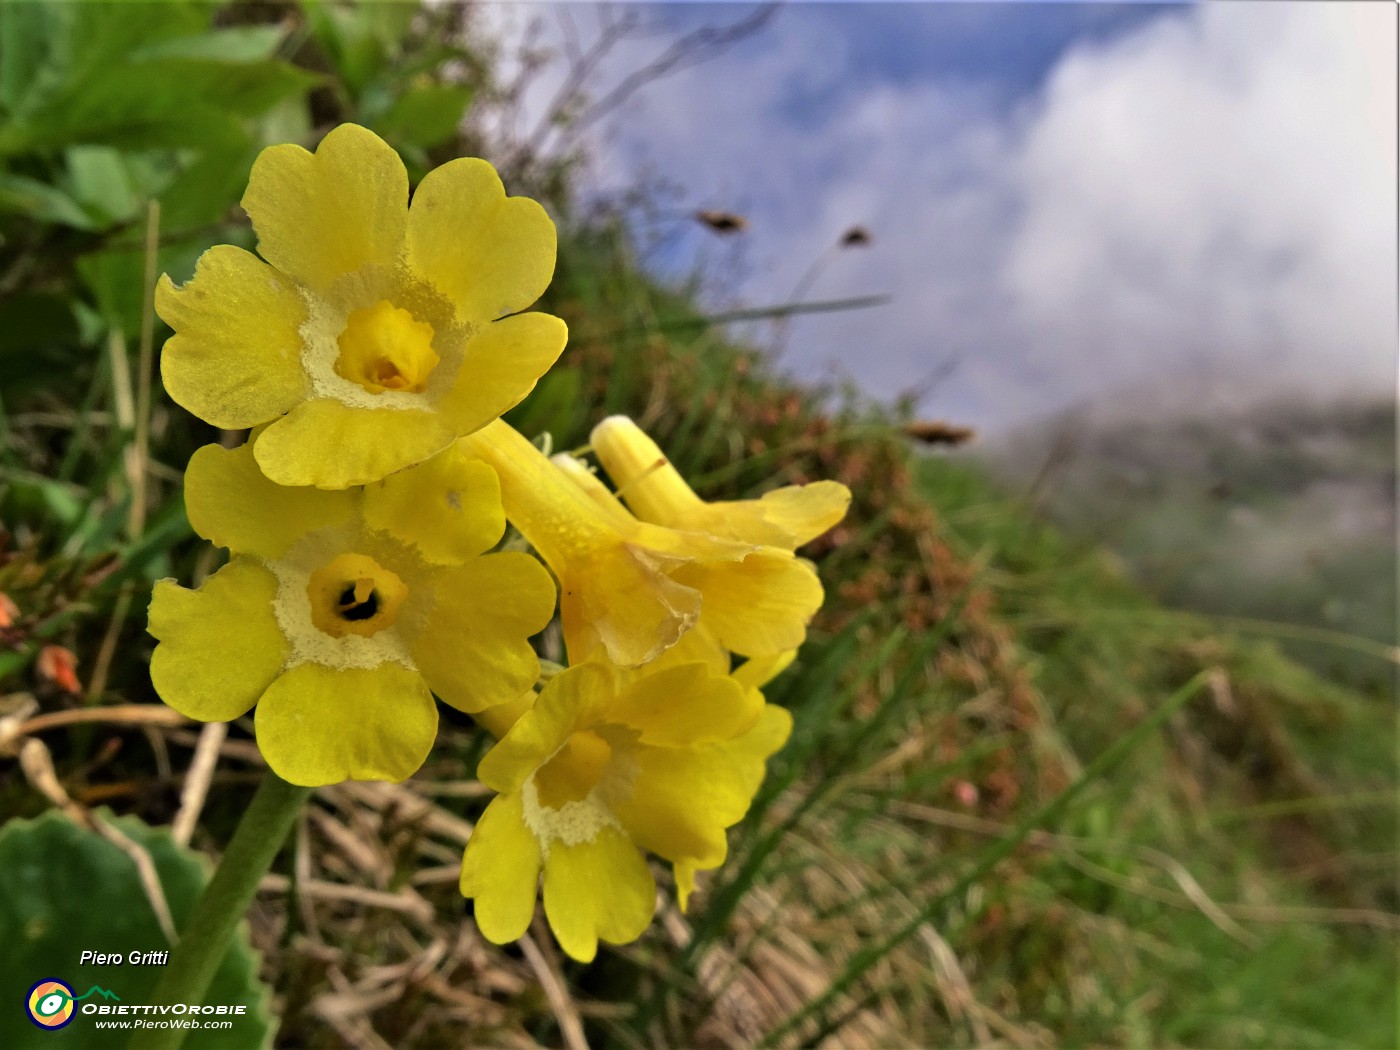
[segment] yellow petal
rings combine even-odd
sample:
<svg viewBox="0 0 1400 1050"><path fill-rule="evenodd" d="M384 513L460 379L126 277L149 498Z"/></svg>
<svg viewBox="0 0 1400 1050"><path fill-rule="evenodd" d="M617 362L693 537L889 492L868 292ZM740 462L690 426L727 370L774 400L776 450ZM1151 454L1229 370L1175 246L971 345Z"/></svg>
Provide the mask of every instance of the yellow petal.
<svg viewBox="0 0 1400 1050"><path fill-rule="evenodd" d="M766 760L782 746L791 731L791 715L775 705L765 705L752 728L735 739L695 749L641 747L636 753L635 791L629 800L609 800L610 807L637 844L679 865L690 864L690 883L693 888L693 869L714 868L724 861L727 850L725 830L743 820L765 776ZM678 868L678 893L683 891Z"/></svg>
<svg viewBox="0 0 1400 1050"><path fill-rule="evenodd" d="M612 662L623 667L637 667L655 658L677 642L697 622L701 609L700 592L675 581L663 571L663 563L645 549L618 542L602 549L595 558L574 561L561 577L560 618L570 659L577 664L602 647Z"/></svg>
<svg viewBox="0 0 1400 1050"><path fill-rule="evenodd" d="M541 563L524 552L504 552L478 557L464 565L443 571L435 580L436 602L424 626L412 643L413 659L434 692L452 707L471 713L512 701L531 687L539 675L539 661L528 639L548 625L554 611L555 595L553 581Z"/></svg>
<svg viewBox="0 0 1400 1050"><path fill-rule="evenodd" d="M806 626L821 605L824 593L813 567L808 563L775 548L762 548L738 562L728 561L697 562L681 567L672 573L673 580L699 590L704 595L701 620L725 649L749 656L767 655L798 648L805 638Z"/></svg>
<svg viewBox="0 0 1400 1050"><path fill-rule="evenodd" d="M668 558L673 565L689 561L708 562L716 561L738 562L763 548L752 543L730 540L710 533L662 527L634 519L627 533L636 545L644 547L658 557ZM785 555L785 551L775 550L776 555Z"/></svg>
<svg viewBox="0 0 1400 1050"><path fill-rule="evenodd" d="M563 951L580 962L590 962L595 956L599 939L614 944L628 943L640 936L650 922L655 909L655 886L653 876L642 854L623 833L612 827L603 828L592 841L570 846L560 842L552 843L544 867L543 899L546 915Z"/></svg>
<svg viewBox="0 0 1400 1050"><path fill-rule="evenodd" d="M618 686L616 672L602 664L580 664L557 675L545 686L531 709L523 714L483 758L478 767L477 776L482 783L500 793L514 792L578 730L596 724L616 693Z"/></svg>
<svg viewBox="0 0 1400 1050"><path fill-rule="evenodd" d="M756 657L747 661L733 670L732 677L744 687L750 689L760 689L775 678L793 662L797 654L796 649L771 655Z"/></svg>
<svg viewBox="0 0 1400 1050"><path fill-rule="evenodd" d="M403 781L421 767L435 738L438 716L431 695L418 672L390 662L373 669L338 670L309 662L290 669L269 686L254 713L257 742L270 767L283 779L301 786L321 786L349 780Z"/></svg>
<svg viewBox="0 0 1400 1050"><path fill-rule="evenodd" d="M425 560L441 564L460 564L492 548L504 534L505 520L496 473L487 463L468 459L457 446L450 445L432 459L392 475L364 489L364 515L367 523L416 548Z"/></svg>
<svg viewBox="0 0 1400 1050"><path fill-rule="evenodd" d="M538 695L532 687L516 698L501 704L492 706L473 713L473 720L497 739L503 737L523 715L533 708Z"/></svg>
<svg viewBox="0 0 1400 1050"><path fill-rule="evenodd" d="M758 718L764 700L757 691L744 689L727 675L716 675L703 664L688 664L661 670L632 676L610 708L609 719L639 731L641 743L663 747L693 747L734 738L750 729Z"/></svg>
<svg viewBox="0 0 1400 1050"><path fill-rule="evenodd" d="M560 356L567 341L567 325L558 318L544 313L525 313L484 325L475 332L465 347L463 360L454 385L437 403L437 408L456 435L463 435L474 432L523 400Z"/></svg>
<svg viewBox="0 0 1400 1050"><path fill-rule="evenodd" d="M402 256L408 205L408 178L402 162L394 150L366 128L345 123L327 134L313 155L297 145L276 145L263 150L255 161L242 202L258 237L258 251L269 263L312 288L323 291L339 277L359 271L368 264L394 265Z"/></svg>
<svg viewBox="0 0 1400 1050"><path fill-rule="evenodd" d="M695 888L696 865L685 862L673 865L673 872L679 906L683 913L687 911L689 899Z"/></svg>
<svg viewBox="0 0 1400 1050"><path fill-rule="evenodd" d="M720 746L725 750L742 780L743 790L751 800L756 793L764 777L766 761L786 744L793 726L793 720L789 712L780 706L769 704L764 706L754 727L738 738Z"/></svg>
<svg viewBox="0 0 1400 1050"><path fill-rule="evenodd" d="M769 492L759 499L708 503L688 516L692 523L688 527L714 535L792 551L825 532L844 517L851 497L845 486L835 482L822 481L802 486L789 486Z"/></svg>
<svg viewBox="0 0 1400 1050"><path fill-rule="evenodd" d="M499 176L488 162L475 158L460 158L430 171L415 191L408 219L407 240L409 265L456 305L459 320L488 321L528 308L546 290L555 267L556 235L554 224L536 201L521 197L507 198Z"/></svg>
<svg viewBox="0 0 1400 1050"><path fill-rule="evenodd" d="M804 485L787 486L764 494L758 501L746 501L742 503L715 503L710 506L721 514L736 506L756 506L768 524L785 530L791 537L787 549L805 544L833 527L845 516L852 498L849 488L837 482L824 480Z"/></svg>
<svg viewBox="0 0 1400 1050"><path fill-rule="evenodd" d="M783 746L791 733L792 719L787 711L774 705L766 705L756 725L741 737L720 746L727 758L733 779L729 782L735 789L735 799L744 799L745 812L758 791L766 771L766 760ZM682 911L686 910L689 899L694 890L697 870L717 867L725 857L720 853L701 860L698 856L673 861L673 870L678 901Z"/></svg>
<svg viewBox="0 0 1400 1050"><path fill-rule="evenodd" d="M298 328L306 318L306 308L293 283L248 252L229 245L212 247L199 258L194 278L179 288L165 275L156 286L155 311L176 332L166 343L160 361L165 389L176 402L201 419L221 428L240 429L254 426L281 415L305 397L310 387L301 363L302 341Z"/></svg>
<svg viewBox="0 0 1400 1050"><path fill-rule="evenodd" d="M257 466L250 443L231 449L211 444L196 450L189 463L184 480L186 512L191 525L198 534L230 550L271 559L279 557L309 532L344 521L353 510L353 499L347 492L328 492L311 488L279 486L268 480Z"/></svg>
<svg viewBox="0 0 1400 1050"><path fill-rule="evenodd" d="M417 410L396 411L351 407L334 400L324 399L304 402L264 430L253 444L258 465L269 479L280 485L339 489L375 482L400 469L428 459L452 442L454 435L445 430L436 414Z"/></svg>
<svg viewBox="0 0 1400 1050"><path fill-rule="evenodd" d="M151 658L152 683L164 702L185 716L203 721L226 721L246 714L280 672L290 649L277 624L272 603L278 587L274 575L249 559L236 558L193 591L166 580L156 582L149 611L149 630L159 641Z"/></svg>
<svg viewBox="0 0 1400 1050"><path fill-rule="evenodd" d="M754 794L748 787L752 778L745 775L742 764L720 745L695 749L638 747L633 757L636 763L635 790L631 798L624 800L609 799L609 806L638 845L671 861L690 860L702 868L715 867L723 861L727 850L725 829L743 819Z"/></svg>
<svg viewBox="0 0 1400 1050"><path fill-rule="evenodd" d="M722 675L729 673L731 661L729 653L721 647L711 632L698 622L694 627L684 633L678 642L645 665L648 672L660 671L664 668L696 663L701 663L710 668L713 673Z"/></svg>
<svg viewBox="0 0 1400 1050"><path fill-rule="evenodd" d="M541 848L524 821L520 794L506 794L493 799L479 819L466 846L460 878L460 891L466 897L475 898L474 915L479 930L492 943L503 944L516 940L525 933L534 914L541 863Z"/></svg>

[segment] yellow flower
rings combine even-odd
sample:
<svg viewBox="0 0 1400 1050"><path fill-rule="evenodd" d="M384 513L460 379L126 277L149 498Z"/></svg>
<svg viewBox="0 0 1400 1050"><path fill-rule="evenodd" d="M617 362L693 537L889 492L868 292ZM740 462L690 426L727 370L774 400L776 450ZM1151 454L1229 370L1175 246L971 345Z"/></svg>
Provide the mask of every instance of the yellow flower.
<svg viewBox="0 0 1400 1050"><path fill-rule="evenodd" d="M715 674L727 674L749 694L751 703L763 704L761 716L753 728L729 741L714 746L725 750L731 768L743 779L741 789L751 801L763 781L766 760L786 743L792 727L791 715L782 708L765 702L761 690L791 664L797 655L795 650L746 660L731 669L731 657L702 626L691 631L676 645L647 666L648 671L656 671L686 663L702 662ZM682 912L687 909L689 898L694 889L696 872L705 866L688 861L672 863L678 899Z"/></svg>
<svg viewBox="0 0 1400 1050"><path fill-rule="evenodd" d="M592 431L590 443L626 504L641 520L678 529L686 529L738 541L768 545L794 550L835 526L844 516L852 499L849 489L838 482L824 481L775 489L755 500L711 502L701 500L655 444L630 418L618 415L603 420Z"/></svg>
<svg viewBox="0 0 1400 1050"><path fill-rule="evenodd" d="M725 830L743 818L762 777L765 759L785 741L790 723L785 712L764 704L760 693L697 662L627 673L603 663L585 662L556 676L483 759L477 773L482 782L498 792L480 819L465 852L459 888L475 901L475 917L482 934L497 944L520 938L532 918L541 871L545 913L563 949L576 960L591 961L599 940L623 944L640 936L655 911L655 883L642 850L649 850L674 864L682 894L688 894L696 871L719 866L728 851Z"/></svg>
<svg viewBox="0 0 1400 1050"><path fill-rule="evenodd" d="M480 159L456 159L427 174L409 202L407 173L397 154L373 133L349 123L330 132L313 155L295 144L269 147L256 159L242 203L258 236L259 258L235 246L215 246L200 258L193 281L178 288L165 276L157 287L156 310L174 330L161 359L165 387L178 403L213 425L234 430L272 422L256 441L255 456L264 473L277 484L337 489L373 482L422 461L519 402L558 357L567 337L563 321L542 313L522 313L548 286L555 262L555 227L537 202L506 197L494 168Z"/></svg>
<svg viewBox="0 0 1400 1050"><path fill-rule="evenodd" d="M725 649L747 655L764 655L796 649L805 638L806 625L820 606L824 593L813 567L784 549L641 523L605 491L606 500L597 499L508 425L498 420L462 440L463 447L497 469L507 516L545 560L559 580L561 619L570 659L577 664L601 649L618 666L636 667L656 658L698 623L703 623Z"/></svg>
<svg viewBox="0 0 1400 1050"><path fill-rule="evenodd" d="M159 641L151 661L152 682L166 703L191 718L210 722L238 718L254 706L257 741L271 768L286 781L309 786L355 779L403 780L420 768L436 735L437 713L430 691L467 713L514 699L535 682L540 666L528 639L551 620L554 588L543 565L523 552L485 554L503 535L504 520L495 473L454 449L363 489L335 491L275 486L259 471L250 444L233 450L208 445L193 455L184 480L187 515L196 532L234 552L230 562L195 591L165 579L155 584L149 630Z"/></svg>

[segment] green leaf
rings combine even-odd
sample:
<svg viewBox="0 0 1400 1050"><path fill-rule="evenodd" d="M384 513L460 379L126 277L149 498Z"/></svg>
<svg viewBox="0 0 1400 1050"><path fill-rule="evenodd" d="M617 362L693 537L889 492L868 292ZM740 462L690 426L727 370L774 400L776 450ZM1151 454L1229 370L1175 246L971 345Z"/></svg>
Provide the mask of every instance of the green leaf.
<svg viewBox="0 0 1400 1050"><path fill-rule="evenodd" d="M169 950L133 860L122 849L52 811L34 820L11 820L0 833L0 870L5 876L5 893L0 896L0 980L17 1005L5 1027L7 1050L49 1050L58 1045L90 1047L123 1046L131 1033L97 1029L94 1014L81 1012L88 1006L144 1005L161 972L159 966L128 963L129 954ZM190 1045L237 1050L269 1045L274 1031L267 989L257 980L258 958L247 941L246 926L223 960L204 1004L246 1007L227 1030L204 1029ZM166 828L153 828L132 817L114 817L104 809L96 817L148 850L177 929L187 920L208 878L203 857L173 842ZM46 977L66 982L81 1001L70 1024L57 1033L15 1019L23 992ZM122 965L80 963L83 950L122 955Z"/></svg>
<svg viewBox="0 0 1400 1050"><path fill-rule="evenodd" d="M312 131L313 123L309 107L302 98L292 97L283 100L258 119L256 130L256 142L259 147L285 143L310 143L313 139ZM247 168L243 173L245 183Z"/></svg>
<svg viewBox="0 0 1400 1050"><path fill-rule="evenodd" d="M0 155L61 149L75 144L109 145L128 150L176 148L230 148L247 138L235 116L215 106L173 93L167 84L164 93L153 93L131 69L112 70L77 94L55 100L31 119L0 128Z"/></svg>
<svg viewBox="0 0 1400 1050"><path fill-rule="evenodd" d="M44 5L33 3L0 3L0 106L7 110L14 110L43 71L46 52L45 42L50 36L50 21L53 16L51 9Z"/></svg>
<svg viewBox="0 0 1400 1050"><path fill-rule="evenodd" d="M161 58L184 58L211 59L228 63L250 63L270 59L287 34L280 25L235 27L192 36L164 40L143 48L132 55L133 60L140 61Z"/></svg>
<svg viewBox="0 0 1400 1050"><path fill-rule="evenodd" d="M91 72L130 60L131 56L161 40L191 36L209 28L215 7L204 0L168 0L154 3L149 0L116 0L108 3L72 5L78 9L67 43L66 56L72 64L74 79L85 77Z"/></svg>
<svg viewBox="0 0 1400 1050"><path fill-rule="evenodd" d="M64 225L83 230L92 230L97 226L92 217L75 201L60 189L47 183L22 176L0 173L0 211L22 214L36 221Z"/></svg>
<svg viewBox="0 0 1400 1050"><path fill-rule="evenodd" d="M581 373L575 368L561 366L553 369L542 378L528 397L505 415L507 420L518 429L527 434L551 433L557 435L574 433L581 424L585 403Z"/></svg>
<svg viewBox="0 0 1400 1050"><path fill-rule="evenodd" d="M313 1L306 4L309 26L332 60L335 69L352 95L358 98L371 82L390 67L401 51L404 39L419 8L415 3L390 3L362 4L351 7Z"/></svg>
<svg viewBox="0 0 1400 1050"><path fill-rule="evenodd" d="M83 493L72 486L33 474L7 474L0 471L0 507L9 523L23 522L33 525L42 532L49 523L55 524L59 533L66 536L83 515L85 507L82 497Z"/></svg>
<svg viewBox="0 0 1400 1050"><path fill-rule="evenodd" d="M236 148L248 139L237 117L262 114L285 98L304 93L320 81L318 76L277 61L238 63L182 58L166 58L111 66L71 86L31 114L0 131L0 154L55 149L77 144L114 146L126 151L191 148Z"/></svg>
<svg viewBox="0 0 1400 1050"><path fill-rule="evenodd" d="M205 103L242 116L253 116L265 112L282 99L304 93L321 82L321 76L280 61L234 62L187 58L169 58L136 63L129 67L129 73L150 93L182 99L196 98Z"/></svg>
<svg viewBox="0 0 1400 1050"><path fill-rule="evenodd" d="M88 4L0 3L0 87L6 107L17 118L32 118L60 95L84 93L88 81L105 70L124 64L132 52L168 37L188 36L208 27L213 9L209 4L184 0L159 3L124 1ZM17 138L12 127L3 139Z"/></svg>
<svg viewBox="0 0 1400 1050"><path fill-rule="evenodd" d="M226 218L246 186L248 175L258 150L250 143L241 148L227 151L209 151L197 159L176 177L161 196L161 228L166 235L208 226Z"/></svg>
<svg viewBox="0 0 1400 1050"><path fill-rule="evenodd" d="M124 163L122 154L116 148L96 146L78 146L67 150L66 157L68 176L67 185L73 198L101 220L103 225L121 224L135 217L141 206L141 201L134 188L130 172Z"/></svg>
<svg viewBox="0 0 1400 1050"><path fill-rule="evenodd" d="M410 89L399 96L384 115L374 122L374 129L385 139L398 145L423 148L431 148L450 140L455 134L473 95L473 88L462 85L439 84Z"/></svg>

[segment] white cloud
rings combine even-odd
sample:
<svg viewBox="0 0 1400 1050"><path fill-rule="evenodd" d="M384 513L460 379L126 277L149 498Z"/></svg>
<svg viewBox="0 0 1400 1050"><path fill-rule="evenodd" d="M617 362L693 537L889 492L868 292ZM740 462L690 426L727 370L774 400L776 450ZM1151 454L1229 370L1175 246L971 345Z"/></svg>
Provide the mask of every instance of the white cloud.
<svg viewBox="0 0 1400 1050"><path fill-rule="evenodd" d="M1178 362L1274 382L1384 381L1394 373L1395 55L1374 54L1375 39L1394 40L1394 7L1376 5L1292 5L1262 9L1208 4L1191 20L1161 22L1109 48L1072 54L1058 68L1011 162L1024 208L1001 275L1022 323L1047 337L1045 352L1095 372L1097 381L1141 381Z"/></svg>
<svg viewBox="0 0 1400 1050"><path fill-rule="evenodd" d="M781 302L845 227L860 222L874 233L873 247L841 253L822 274L813 298L889 291L896 302L878 310L799 320L789 330L783 362L799 373L819 376L833 361L877 395L892 395L955 355L959 370L929 398L928 409L986 424L1013 422L1124 386L1205 370L1226 385L1393 383L1395 349L1395 9L1388 4L1202 5L1064 55L1039 95L1013 113L976 90L930 76L896 84L852 78L846 43L827 12L788 8L761 39L660 82L626 106L593 145L598 185L624 185L642 156L687 186L696 205L736 207L749 216L748 271L734 277L750 303ZM658 48L653 40L620 48L609 70L619 77Z"/></svg>

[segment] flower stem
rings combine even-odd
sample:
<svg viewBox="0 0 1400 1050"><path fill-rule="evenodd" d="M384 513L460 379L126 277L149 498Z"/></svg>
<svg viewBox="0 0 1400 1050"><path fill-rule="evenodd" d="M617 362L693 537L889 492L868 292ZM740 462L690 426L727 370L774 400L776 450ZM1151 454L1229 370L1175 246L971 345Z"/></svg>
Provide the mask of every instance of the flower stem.
<svg viewBox="0 0 1400 1050"><path fill-rule="evenodd" d="M223 857L184 928L149 1002L153 1004L201 1004L225 955L238 923L244 918L258 886L284 842L306 799L314 789L291 785L269 770L244 814ZM128 1045L130 1050L177 1050L185 1040L186 1028L140 1029Z"/></svg>

